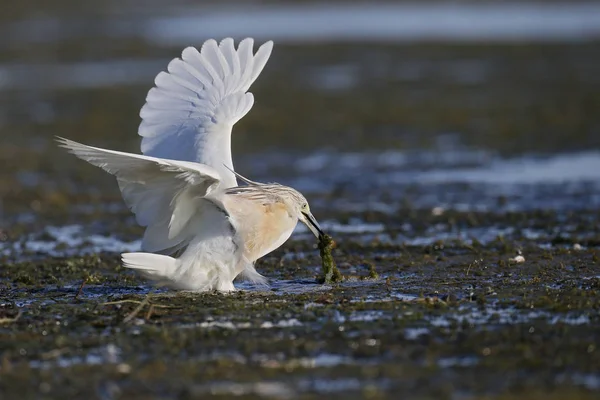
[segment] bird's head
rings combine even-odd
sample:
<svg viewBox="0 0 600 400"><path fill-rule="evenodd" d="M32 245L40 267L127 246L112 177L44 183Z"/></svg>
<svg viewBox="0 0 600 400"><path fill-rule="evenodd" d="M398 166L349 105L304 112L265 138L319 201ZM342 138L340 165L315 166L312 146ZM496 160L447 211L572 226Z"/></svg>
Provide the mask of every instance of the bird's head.
<svg viewBox="0 0 600 400"><path fill-rule="evenodd" d="M290 215L296 218L305 224L317 238L323 237L324 233L315 218L312 214L307 200L300 192L290 187L281 185L277 183L273 183L265 184L253 181L234 171L225 164L226 168L247 184L246 189L237 187L232 190L249 190L259 197L265 199L276 197L279 201L283 201Z"/></svg>
<svg viewBox="0 0 600 400"><path fill-rule="evenodd" d="M288 206L296 217L307 226L316 237L319 238L324 235L324 234L317 221L311 212L309 204L305 197L299 192L294 189L288 188L289 192L289 196L283 196Z"/></svg>

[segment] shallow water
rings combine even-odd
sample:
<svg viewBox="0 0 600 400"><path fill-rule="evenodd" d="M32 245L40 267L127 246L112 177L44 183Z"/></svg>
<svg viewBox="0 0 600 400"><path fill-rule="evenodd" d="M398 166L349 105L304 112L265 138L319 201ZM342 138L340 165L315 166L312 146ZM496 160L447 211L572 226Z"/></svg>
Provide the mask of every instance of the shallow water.
<svg viewBox="0 0 600 400"><path fill-rule="evenodd" d="M277 4L198 5L170 9L162 15L159 11L144 18L136 18L135 10L122 10L124 15L109 20L87 34L103 35L113 39L140 36L147 40L160 44L187 44L201 37L244 37L249 36L262 40L303 43L310 42L413 41L473 41L482 42L578 40L597 39L600 35L600 6L592 2L557 3L545 4L541 2L519 1L509 3L497 2L476 3L434 2L425 3L409 2L364 4L340 1L333 4L314 2L307 4ZM4 31L13 38L9 45L63 41L86 32L81 22L76 19L43 18L34 17L9 24Z"/></svg>
<svg viewBox="0 0 600 400"><path fill-rule="evenodd" d="M240 6L201 6L180 0L167 9L161 2L82 3L75 8L68 0L24 9L15 2L0 29L0 195L0 398L197 398L220 397L306 399L332 394L349 398L596 398L600 389L600 353L596 345L600 324L600 145L598 123L600 52L600 13L596 4L428 2L368 5L340 2L264 2ZM313 235L301 225L286 244L257 263L257 269L269 279L269 287L236 281L236 294L176 292L153 286L119 264L119 252L139 250L141 233L111 178L55 148L53 134L124 151L138 151L137 115L155 75L187 45L199 45L207 36L248 35L277 42L271 60L252 89L257 103L233 131L235 169L255 180L283 182L304 192L323 228L336 239L335 259L346 280L334 285L317 284L321 262Z"/></svg>

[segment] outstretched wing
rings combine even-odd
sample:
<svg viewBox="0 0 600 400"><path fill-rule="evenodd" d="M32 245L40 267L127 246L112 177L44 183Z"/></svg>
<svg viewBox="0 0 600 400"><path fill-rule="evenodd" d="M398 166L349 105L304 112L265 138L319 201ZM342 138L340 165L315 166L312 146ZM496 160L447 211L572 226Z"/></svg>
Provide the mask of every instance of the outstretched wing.
<svg viewBox="0 0 600 400"><path fill-rule="evenodd" d="M237 186L235 175L224 166L233 169L231 153L231 127L250 110L254 101L253 95L247 91L263 69L271 53L273 45L272 41L265 42L253 55L253 39L249 38L243 40L235 50L233 39L227 38L218 45L214 39L206 41L199 52L193 46L183 50L182 57L172 60L168 66L168 72L160 72L155 80L156 87L150 90L140 114L142 118L138 133L143 137L141 147L142 152L147 155L164 158L196 162L211 166L218 171L225 187Z"/></svg>
<svg viewBox="0 0 600 400"><path fill-rule="evenodd" d="M147 227L143 240L143 251L171 253L186 245L195 233L188 230L198 217L198 200L207 195L219 185L220 179L219 173L209 166L183 161L170 160L98 148L85 145L63 138L57 138L59 145L78 157L116 176L125 202L135 215L139 225Z"/></svg>

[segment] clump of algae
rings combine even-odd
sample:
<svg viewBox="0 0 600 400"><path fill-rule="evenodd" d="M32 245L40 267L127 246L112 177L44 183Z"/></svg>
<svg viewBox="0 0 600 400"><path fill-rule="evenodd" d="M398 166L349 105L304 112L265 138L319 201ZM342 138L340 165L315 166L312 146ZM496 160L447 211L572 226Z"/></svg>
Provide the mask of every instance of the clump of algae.
<svg viewBox="0 0 600 400"><path fill-rule="evenodd" d="M320 255L322 260L322 267L323 275L318 279L319 283L323 283L328 284L342 281L343 277L339 271L331 254L331 250L335 247L335 243L332 237L326 234L324 234L319 237L319 242L318 247L320 251Z"/></svg>

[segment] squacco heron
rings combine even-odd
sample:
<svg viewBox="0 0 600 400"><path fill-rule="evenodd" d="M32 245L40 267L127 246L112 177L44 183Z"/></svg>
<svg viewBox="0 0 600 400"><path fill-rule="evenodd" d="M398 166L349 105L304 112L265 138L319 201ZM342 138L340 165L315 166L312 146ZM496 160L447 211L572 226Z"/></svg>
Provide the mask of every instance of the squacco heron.
<svg viewBox="0 0 600 400"><path fill-rule="evenodd" d="M253 39L243 39L236 50L232 39L225 39L219 45L213 40L207 40L199 51L192 47L185 48L181 57L170 61L167 72L159 73L140 113L142 119L138 134L142 136L141 155L88 146L63 138L58 138L59 144L78 157L105 170L116 177L125 202L135 215L137 223L146 228L142 243L142 252L122 254L123 266L141 271L148 278L173 288L197 291L213 290L234 291L233 281L240 274L255 282L267 282L254 268L255 261L281 246L291 235L298 221L302 221L319 238L323 234L304 196L293 188L274 183L264 184L246 179L234 171L231 153L231 133L233 125L251 109L254 99L248 89L261 72L271 53L273 42L266 42L253 54ZM237 186L237 177L244 182L245 186Z"/></svg>

